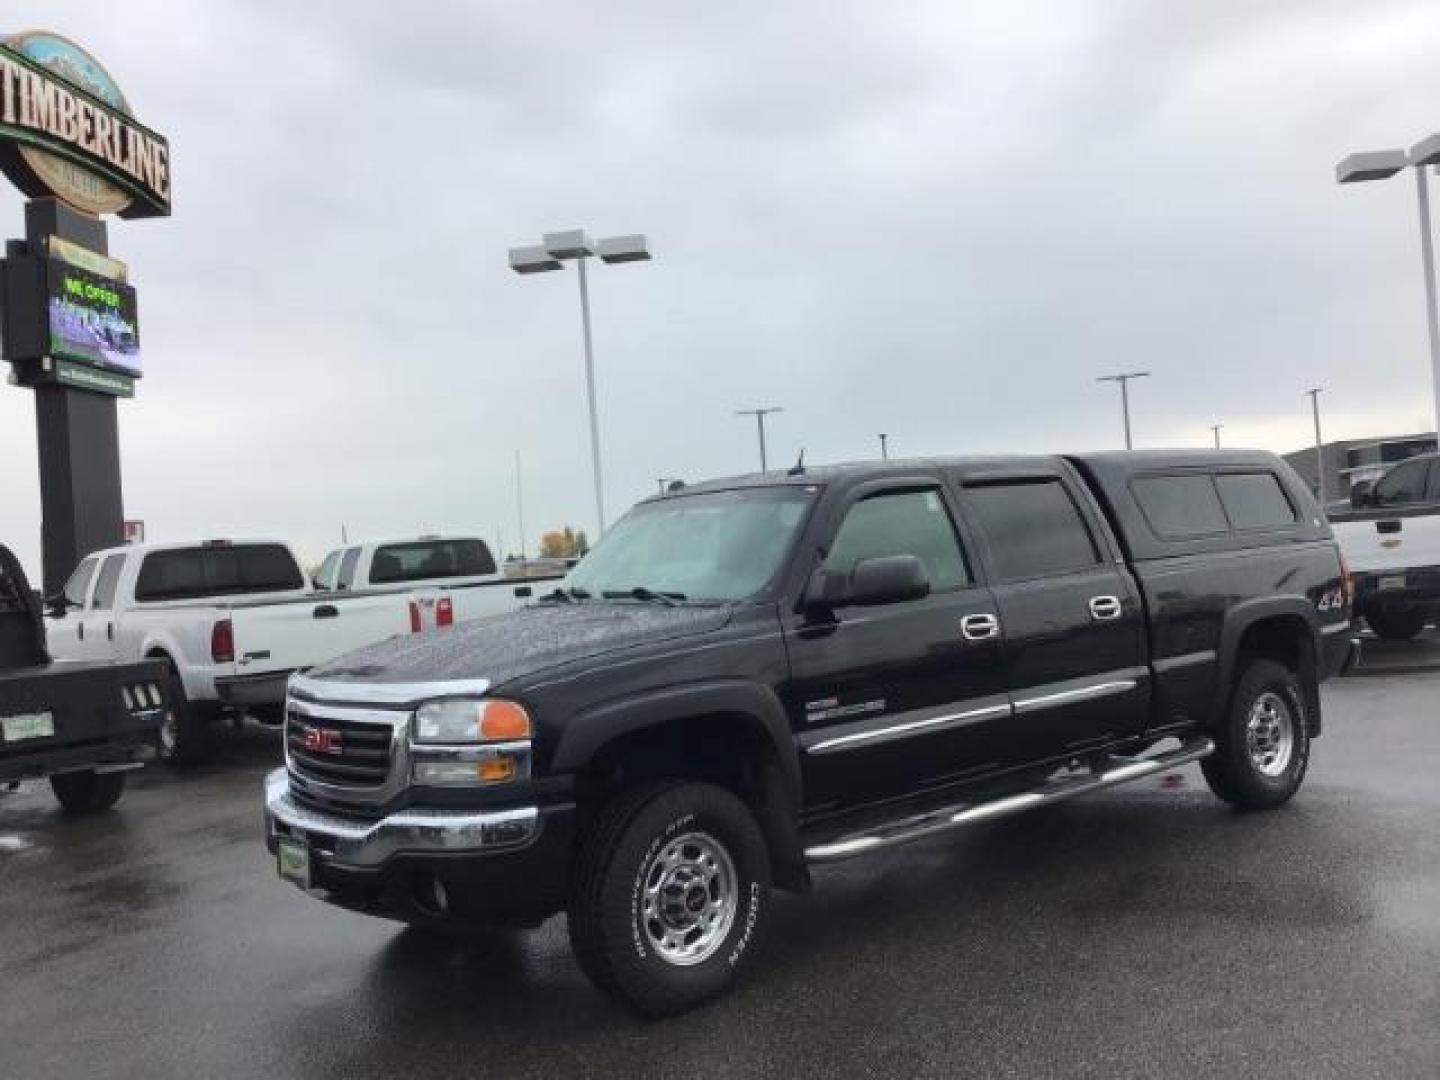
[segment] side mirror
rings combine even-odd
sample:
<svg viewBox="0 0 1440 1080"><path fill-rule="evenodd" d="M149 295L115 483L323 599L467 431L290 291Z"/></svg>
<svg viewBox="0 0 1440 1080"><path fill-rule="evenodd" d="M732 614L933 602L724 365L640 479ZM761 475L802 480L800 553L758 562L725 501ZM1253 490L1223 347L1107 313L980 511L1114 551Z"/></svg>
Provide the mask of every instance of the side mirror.
<svg viewBox="0 0 1440 1080"><path fill-rule="evenodd" d="M1373 485L1366 482L1360 482L1352 487L1350 493L1350 504L1353 509L1363 509L1374 504Z"/></svg>
<svg viewBox="0 0 1440 1080"><path fill-rule="evenodd" d="M849 602L854 605L873 606L903 602L924 598L930 591L930 584L923 564L916 556L905 554L867 559L857 562L851 573L849 583Z"/></svg>
<svg viewBox="0 0 1440 1080"><path fill-rule="evenodd" d="M64 618L72 604L63 594L57 594L45 598L43 604L46 614L54 618Z"/></svg>
<svg viewBox="0 0 1440 1080"><path fill-rule="evenodd" d="M805 595L804 605L807 612L815 617L833 617L834 609L844 606L877 606L920 599L930 594L930 584L923 563L913 555L904 554L866 559L857 562L848 576L820 569L812 576Z"/></svg>

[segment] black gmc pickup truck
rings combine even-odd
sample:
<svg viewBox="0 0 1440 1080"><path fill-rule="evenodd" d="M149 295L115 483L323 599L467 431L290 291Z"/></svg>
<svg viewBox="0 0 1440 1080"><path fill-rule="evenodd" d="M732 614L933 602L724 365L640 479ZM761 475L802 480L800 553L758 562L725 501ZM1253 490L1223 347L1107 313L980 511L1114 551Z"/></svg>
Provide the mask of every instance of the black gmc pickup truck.
<svg viewBox="0 0 1440 1080"><path fill-rule="evenodd" d="M46 648L40 607L14 554L0 544L0 791L23 780L49 778L53 792L66 812L83 813L109 809L122 795L128 770L140 767L154 741L166 707L164 666L153 662L119 665L108 662L51 662Z"/></svg>
<svg viewBox="0 0 1440 1080"><path fill-rule="evenodd" d="M723 992L753 953L769 915L772 887L806 890L811 868L1199 761L1214 793L1243 809L1280 806L1300 787L1321 721L1318 683L1354 659L1348 586L1328 524L1297 476L1272 454L1232 451L890 461L710 481L636 505L549 596L519 612L375 645L292 679L286 709L286 766L266 779L267 838L281 875L337 905L417 923L531 924L564 910L578 960L596 983L650 1016L676 1013Z"/></svg>

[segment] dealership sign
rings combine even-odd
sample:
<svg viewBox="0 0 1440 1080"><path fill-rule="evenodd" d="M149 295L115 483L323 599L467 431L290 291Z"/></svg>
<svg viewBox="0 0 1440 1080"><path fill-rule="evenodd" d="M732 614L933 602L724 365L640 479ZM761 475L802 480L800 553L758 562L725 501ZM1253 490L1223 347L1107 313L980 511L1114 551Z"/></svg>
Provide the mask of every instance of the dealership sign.
<svg viewBox="0 0 1440 1080"><path fill-rule="evenodd" d="M97 60L79 46L56 34L36 30L0 40L0 167L21 190L32 197L55 196L83 212L95 215L114 213L126 218L162 216L171 213L170 150L166 139L135 121L122 91Z"/></svg>

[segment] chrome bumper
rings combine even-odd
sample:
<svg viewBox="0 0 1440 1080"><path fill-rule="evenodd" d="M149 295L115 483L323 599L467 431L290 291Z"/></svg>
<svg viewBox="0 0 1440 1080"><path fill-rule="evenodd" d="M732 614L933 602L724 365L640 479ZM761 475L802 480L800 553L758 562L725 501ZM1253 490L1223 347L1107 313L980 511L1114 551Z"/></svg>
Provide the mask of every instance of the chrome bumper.
<svg viewBox="0 0 1440 1080"><path fill-rule="evenodd" d="M540 812L535 806L476 813L457 812L434 809L412 809L373 821L357 821L312 809L293 800L285 768L272 771L265 779L266 842L273 848L280 837L306 841L315 857L327 864L350 869L376 869L398 853L445 854L513 851L531 845L540 834Z"/></svg>

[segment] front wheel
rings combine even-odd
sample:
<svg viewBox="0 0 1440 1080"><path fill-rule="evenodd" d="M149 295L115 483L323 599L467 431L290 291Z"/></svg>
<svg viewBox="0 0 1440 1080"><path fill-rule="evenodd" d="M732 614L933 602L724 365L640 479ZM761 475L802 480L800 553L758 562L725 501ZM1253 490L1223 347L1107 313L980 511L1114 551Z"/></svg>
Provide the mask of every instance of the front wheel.
<svg viewBox="0 0 1440 1080"><path fill-rule="evenodd" d="M109 809L118 801L125 787L126 775L123 771L100 773L90 769L85 771L57 774L50 777L52 791L66 813L78 815L96 813Z"/></svg>
<svg viewBox="0 0 1440 1080"><path fill-rule="evenodd" d="M620 796L603 809L579 856L568 914L571 942L583 969L595 984L649 1017L681 1014L727 991L742 970L768 919L771 881L769 857L764 838L750 810L730 792L706 783L678 783L650 787Z"/></svg>
<svg viewBox="0 0 1440 1080"><path fill-rule="evenodd" d="M1309 763L1310 741L1304 694L1295 673L1278 662L1257 659L1244 668L1235 686L1230 707L1216 735L1216 752L1202 761L1202 771L1213 793L1242 809L1263 809L1283 805L1300 787Z"/></svg>

